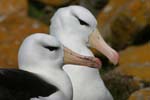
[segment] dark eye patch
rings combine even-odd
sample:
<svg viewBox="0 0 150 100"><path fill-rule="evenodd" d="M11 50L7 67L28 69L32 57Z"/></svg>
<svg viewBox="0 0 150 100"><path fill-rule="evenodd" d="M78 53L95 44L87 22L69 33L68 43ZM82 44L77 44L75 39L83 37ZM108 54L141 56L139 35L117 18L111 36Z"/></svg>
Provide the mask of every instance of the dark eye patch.
<svg viewBox="0 0 150 100"><path fill-rule="evenodd" d="M90 25L76 16L75 16L78 20L80 23L80 25L90 26Z"/></svg>
<svg viewBox="0 0 150 100"><path fill-rule="evenodd" d="M78 19L81 25L89 26L89 24L88 24L82 20L80 19Z"/></svg>
<svg viewBox="0 0 150 100"><path fill-rule="evenodd" d="M46 46L43 46L50 51L53 51L59 49L59 47Z"/></svg>

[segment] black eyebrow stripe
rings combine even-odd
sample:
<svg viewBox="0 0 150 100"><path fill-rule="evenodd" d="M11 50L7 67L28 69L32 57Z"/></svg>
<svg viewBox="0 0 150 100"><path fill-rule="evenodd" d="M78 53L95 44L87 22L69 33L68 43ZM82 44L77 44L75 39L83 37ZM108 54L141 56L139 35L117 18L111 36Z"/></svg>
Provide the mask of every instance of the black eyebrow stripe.
<svg viewBox="0 0 150 100"><path fill-rule="evenodd" d="M89 24L88 24L82 20L80 19L78 19L81 25L84 25L89 26Z"/></svg>
<svg viewBox="0 0 150 100"><path fill-rule="evenodd" d="M75 16L79 21L81 25L90 26L89 24L79 18L80 17Z"/></svg>
<svg viewBox="0 0 150 100"><path fill-rule="evenodd" d="M53 51L59 49L59 47L46 46L43 47L51 51Z"/></svg>

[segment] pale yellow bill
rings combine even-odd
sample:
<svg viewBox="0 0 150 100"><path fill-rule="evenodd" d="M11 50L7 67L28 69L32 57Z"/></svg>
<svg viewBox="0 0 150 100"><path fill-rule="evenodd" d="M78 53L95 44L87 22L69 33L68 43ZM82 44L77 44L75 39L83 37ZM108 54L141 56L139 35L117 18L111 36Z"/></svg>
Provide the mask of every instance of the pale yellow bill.
<svg viewBox="0 0 150 100"><path fill-rule="evenodd" d="M82 65L84 68L84 66L89 67L97 68L101 68L101 63L99 59L95 57L85 56L78 54L69 49L65 47L64 48L64 62L65 64L69 64Z"/></svg>
<svg viewBox="0 0 150 100"><path fill-rule="evenodd" d="M93 33L90 35L89 39L89 43L92 48L94 48L100 52L104 55L115 65L118 63L119 58L119 54L106 43L100 34L101 33L97 30L99 29L95 29Z"/></svg>

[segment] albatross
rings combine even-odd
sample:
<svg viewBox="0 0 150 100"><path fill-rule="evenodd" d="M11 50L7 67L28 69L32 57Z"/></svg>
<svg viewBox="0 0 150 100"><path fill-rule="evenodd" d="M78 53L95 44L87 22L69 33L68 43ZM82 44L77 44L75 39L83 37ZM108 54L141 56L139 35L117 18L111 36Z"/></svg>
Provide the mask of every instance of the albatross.
<svg viewBox="0 0 150 100"><path fill-rule="evenodd" d="M94 56L93 54L88 47L91 47L96 49L107 57L113 64L117 64L118 62L119 56L117 52L113 49L105 42L97 28L97 23L96 19L92 14L90 11L83 7L73 5L75 6L70 6L58 9L51 19L50 32L50 34L54 36L65 46L73 51L74 51L82 55L89 56ZM67 64L69 65L64 65L64 70L66 71L70 78L73 86L73 100L113 100L112 96L106 87L104 83L99 74L99 70L88 67L84 67L80 65L75 65Z"/></svg>
<svg viewBox="0 0 150 100"><path fill-rule="evenodd" d="M72 86L69 78L65 72L63 71L62 66L66 63L76 64L83 65L92 65L96 67L99 66L99 62L97 58L91 57L82 56L62 46L56 38L52 36L45 34L40 33L36 33L36 34L30 36L25 39L22 44L19 50L18 58L19 68L21 69L0 69L0 100L72 100Z"/></svg>

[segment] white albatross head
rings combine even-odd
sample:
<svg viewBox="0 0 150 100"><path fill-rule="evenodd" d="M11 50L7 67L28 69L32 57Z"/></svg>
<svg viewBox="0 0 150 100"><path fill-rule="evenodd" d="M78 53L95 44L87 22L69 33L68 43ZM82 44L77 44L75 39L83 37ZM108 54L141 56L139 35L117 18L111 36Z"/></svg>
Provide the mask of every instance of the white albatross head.
<svg viewBox="0 0 150 100"><path fill-rule="evenodd" d="M38 70L44 70L42 69L48 70L51 68L63 69L62 68L63 64L72 64L87 65L91 65L95 67L98 67L100 63L99 62L98 58L92 57L90 57L82 56L61 45L59 41L54 37L46 34L36 33L26 38L23 42L19 50L18 57L19 68L25 70L32 72L33 71L37 69Z"/></svg>
<svg viewBox="0 0 150 100"><path fill-rule="evenodd" d="M97 28L97 23L96 19L92 14L90 11L83 7L79 6L70 6L68 7L60 8L54 15L51 20L50 33L58 38L61 42L63 44L66 46L67 43L67 47L74 45L76 45L80 43L86 46L91 46L89 47L94 48L96 49L107 57L113 64L117 64L118 62L119 57L118 53L107 44L104 40L100 34L100 33ZM73 40L68 42L69 38L71 40ZM70 42L70 46L69 44Z"/></svg>

